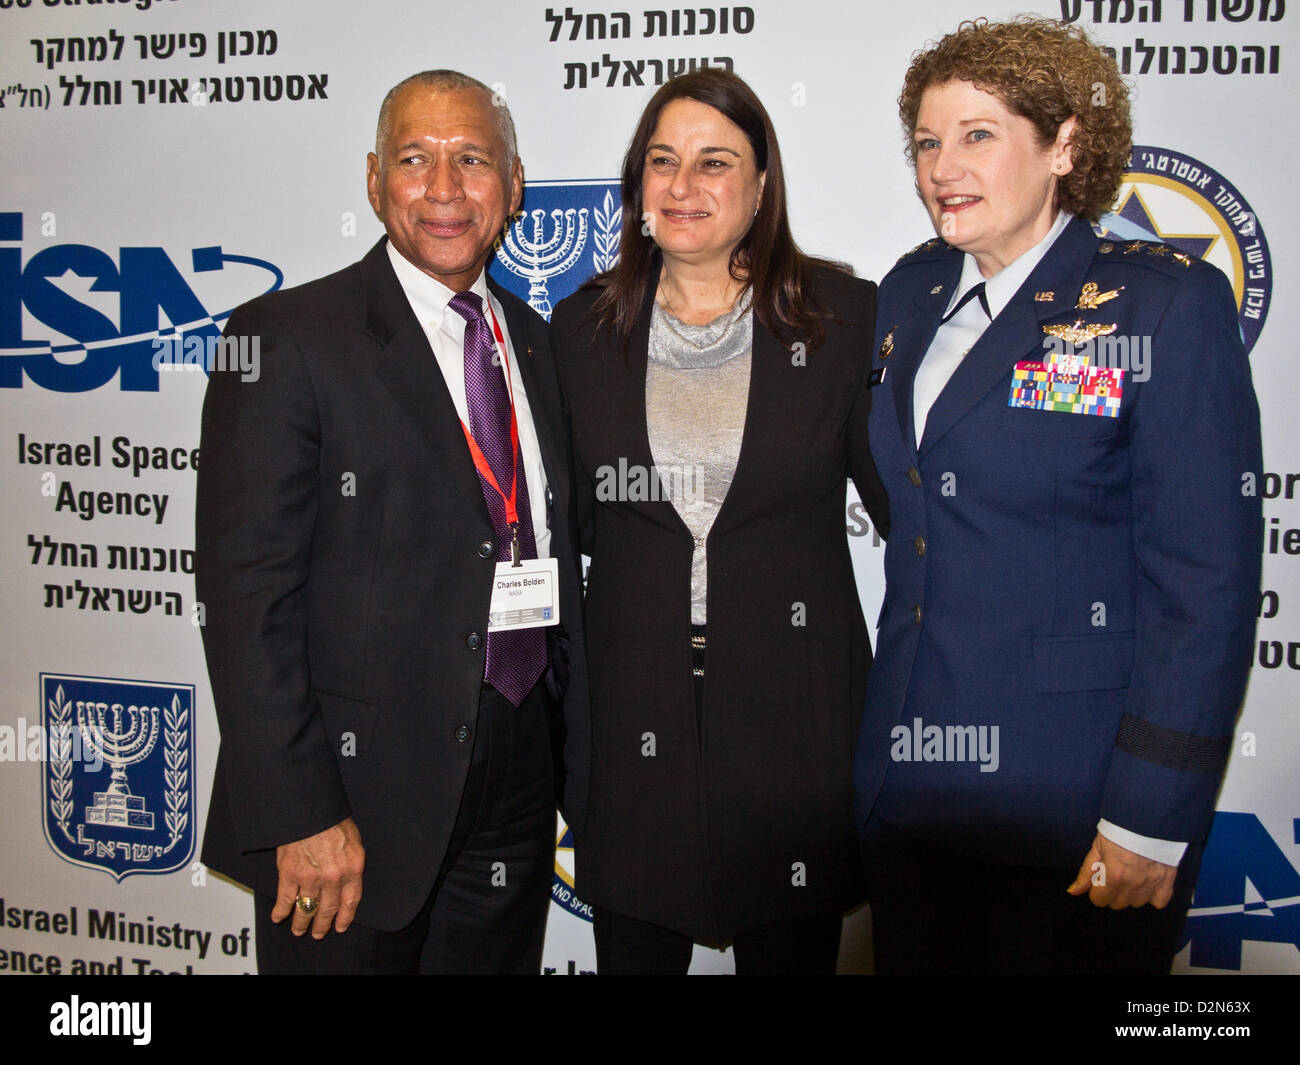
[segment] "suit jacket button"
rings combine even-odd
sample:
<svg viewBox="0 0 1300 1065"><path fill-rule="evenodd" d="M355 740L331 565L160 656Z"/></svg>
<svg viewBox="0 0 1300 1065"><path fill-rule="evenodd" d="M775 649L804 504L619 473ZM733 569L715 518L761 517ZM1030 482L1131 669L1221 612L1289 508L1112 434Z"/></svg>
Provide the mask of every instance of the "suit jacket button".
<svg viewBox="0 0 1300 1065"><path fill-rule="evenodd" d="M913 540L914 547L918 556L924 556L926 552L926 542L923 536L918 535Z"/></svg>
<svg viewBox="0 0 1300 1065"><path fill-rule="evenodd" d="M478 650L481 646L483 641L481 635L476 632L471 632L465 639L465 646L472 651Z"/></svg>
<svg viewBox="0 0 1300 1065"><path fill-rule="evenodd" d="M920 605L914 605L912 609L912 615L915 624L921 624L922 612Z"/></svg>
<svg viewBox="0 0 1300 1065"><path fill-rule="evenodd" d="M467 725L461 724L455 730L453 734L456 741L462 744L468 742L471 736L471 731Z"/></svg>
<svg viewBox="0 0 1300 1065"><path fill-rule="evenodd" d="M913 486L920 486L922 482L921 476L918 469L916 467L908 468L907 475Z"/></svg>
<svg viewBox="0 0 1300 1065"><path fill-rule="evenodd" d="M491 558L496 552L494 543L490 540L484 540L478 544L477 551L480 558L487 559Z"/></svg>

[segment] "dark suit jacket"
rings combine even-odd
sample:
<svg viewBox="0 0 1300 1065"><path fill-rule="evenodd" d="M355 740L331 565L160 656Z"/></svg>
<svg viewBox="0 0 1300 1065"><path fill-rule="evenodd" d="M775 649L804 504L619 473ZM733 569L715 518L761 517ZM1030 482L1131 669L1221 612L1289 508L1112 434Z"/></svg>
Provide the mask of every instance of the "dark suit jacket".
<svg viewBox="0 0 1300 1065"><path fill-rule="evenodd" d="M584 900L712 942L772 920L842 911L863 897L852 816L851 757L871 651L854 581L845 526L846 475L852 475L874 521L886 524L884 501L867 446L869 339L873 322L875 285L846 275L818 272L815 294L834 314L823 345L800 358L756 321L746 422L735 478L708 537L708 602L703 731L698 730L692 686L690 580L693 539L669 500L595 499L601 467L653 465L646 425L646 366L652 295L643 309L626 358L620 342L584 319L595 293L583 290L558 305L552 319L553 343L572 419L577 485L590 566L587 597L593 736L589 822L576 838L577 890Z"/></svg>
<svg viewBox="0 0 1300 1065"><path fill-rule="evenodd" d="M213 373L205 399L197 503L197 596L206 609L205 649L222 738L202 856L209 865L265 893L276 893L275 846L309 836L352 815L367 853L358 923L390 931L408 924L430 892L451 834L473 747L495 550L485 559L478 547L495 536L456 412L428 341L400 286L381 240L361 262L308 285L256 299L233 313L226 334L260 338L261 376L254 384L228 373ZM534 418L550 490L551 553L560 564L561 626L547 630L552 666L547 682L564 684L567 765L566 816L580 827L584 816L587 719L580 590L567 438L545 323L518 299L496 286Z"/></svg>
<svg viewBox="0 0 1300 1065"><path fill-rule="evenodd" d="M1099 241L1085 220L1072 221L964 360L930 410L919 450L913 438L912 382L962 270L962 253L935 240L904 257L882 282L875 365L887 373L873 405L870 439L890 500L894 532L886 551L887 590L855 772L862 821L872 811L919 838L998 861L1078 867L1102 818L1150 838L1197 842L1206 836L1250 662L1259 591L1262 524L1259 493L1249 485L1262 469L1258 412L1229 284L1220 270L1161 245ZM1126 337L1128 365L1117 418L1017 406L1010 395L1015 364L1044 359L1047 327L1074 326L1110 328L1110 342ZM901 726L912 732L943 728L946 758L949 728L998 728L999 765L985 773L974 760L904 760ZM1105 302L1087 299L1089 281Z"/></svg>

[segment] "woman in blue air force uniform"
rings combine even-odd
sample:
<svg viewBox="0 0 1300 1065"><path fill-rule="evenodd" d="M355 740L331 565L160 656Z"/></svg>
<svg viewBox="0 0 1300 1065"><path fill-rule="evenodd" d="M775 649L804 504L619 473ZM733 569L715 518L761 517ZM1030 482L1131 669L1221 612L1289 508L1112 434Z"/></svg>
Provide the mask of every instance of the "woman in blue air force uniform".
<svg viewBox="0 0 1300 1065"><path fill-rule="evenodd" d="M870 436L893 514L877 652L855 764L855 785L872 879L877 971L1168 971L1180 933L1247 677L1259 589L1262 518L1253 483L1261 467L1258 413L1229 281L1218 269L1164 244L1098 238L1090 225L1114 201L1131 142L1127 94L1112 61L1078 29L1030 17L1001 25L967 23L912 61L899 102L919 191L939 235L901 258L880 287Z"/></svg>

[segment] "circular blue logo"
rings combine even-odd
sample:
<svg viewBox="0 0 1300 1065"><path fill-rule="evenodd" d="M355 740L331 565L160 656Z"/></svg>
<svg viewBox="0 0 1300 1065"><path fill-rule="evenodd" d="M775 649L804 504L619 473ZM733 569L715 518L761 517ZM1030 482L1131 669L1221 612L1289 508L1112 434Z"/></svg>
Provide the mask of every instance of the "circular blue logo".
<svg viewBox="0 0 1300 1065"><path fill-rule="evenodd" d="M1249 354L1260 334L1270 305L1272 286L1271 260L1263 227L1246 199L1231 182L1201 161L1182 153L1159 147L1135 145L1113 211L1099 219L1103 234L1120 239L1140 239L1162 242L1218 267L1230 280L1236 300L1244 346Z"/></svg>

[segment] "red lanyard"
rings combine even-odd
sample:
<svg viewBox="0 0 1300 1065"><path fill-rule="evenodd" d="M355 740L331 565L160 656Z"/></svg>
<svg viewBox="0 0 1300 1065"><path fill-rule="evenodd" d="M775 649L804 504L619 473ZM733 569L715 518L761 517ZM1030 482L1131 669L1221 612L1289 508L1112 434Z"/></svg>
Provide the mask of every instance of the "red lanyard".
<svg viewBox="0 0 1300 1065"><path fill-rule="evenodd" d="M513 400L513 388L503 335L489 301L487 307L497 344L501 354L510 396L510 433L513 467L510 494L506 495L500 487L495 475L465 422L460 422L475 466L482 478L502 497L507 521L511 526L518 526L519 520L516 502L517 498L519 442L517 417Z"/></svg>

